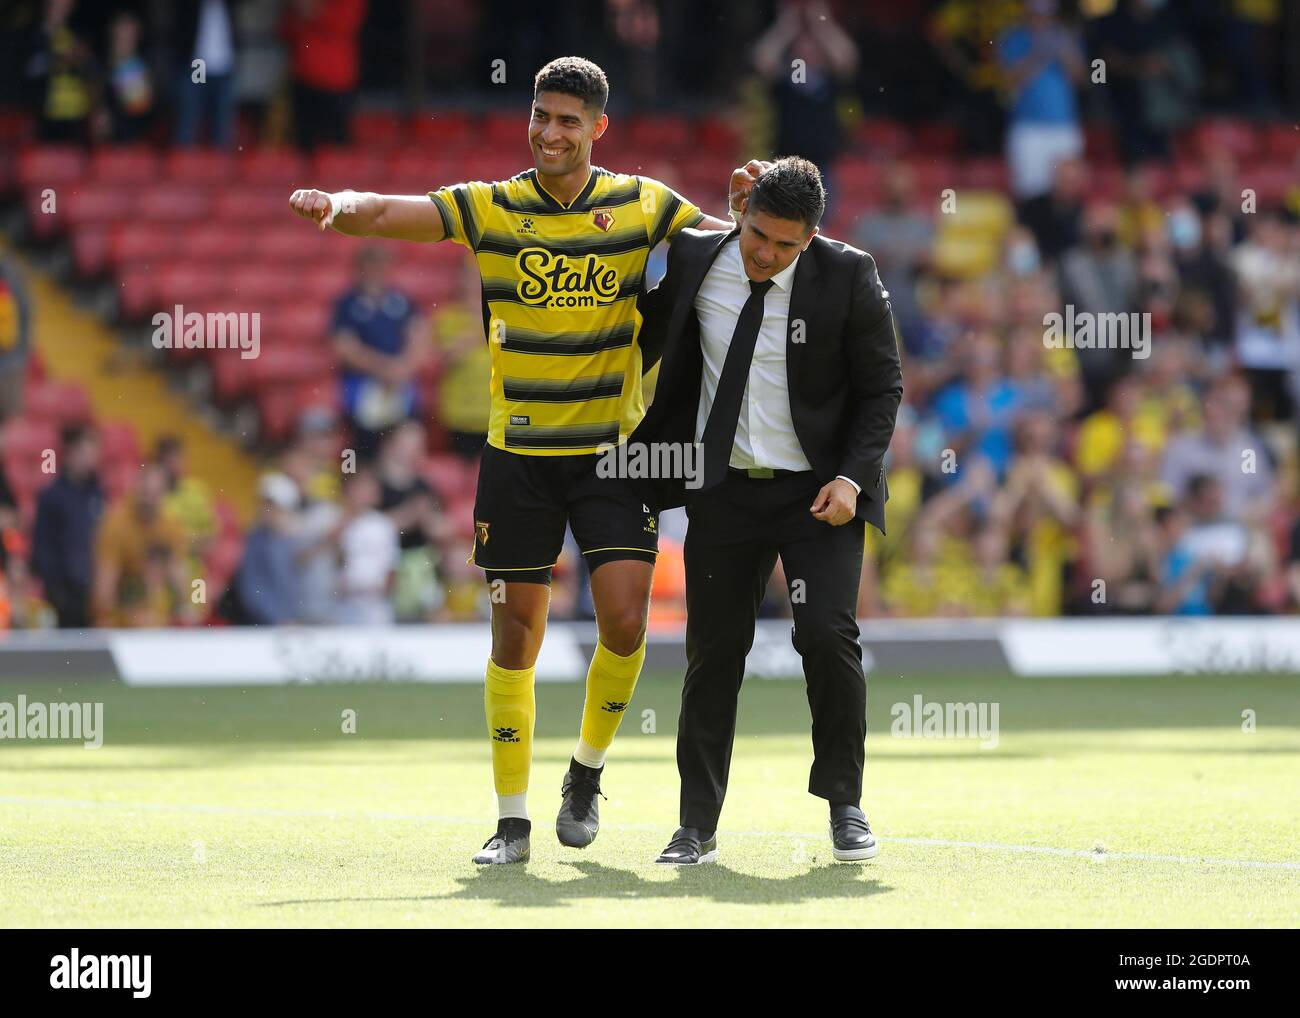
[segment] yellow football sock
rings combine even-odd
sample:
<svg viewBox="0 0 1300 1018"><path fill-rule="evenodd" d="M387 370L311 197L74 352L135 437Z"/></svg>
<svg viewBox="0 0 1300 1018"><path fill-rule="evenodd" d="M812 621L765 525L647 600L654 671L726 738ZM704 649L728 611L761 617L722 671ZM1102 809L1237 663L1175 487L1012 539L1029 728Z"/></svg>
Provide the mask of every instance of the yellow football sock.
<svg viewBox="0 0 1300 1018"><path fill-rule="evenodd" d="M485 692L485 709L489 735L491 739L495 790L499 796L514 796L527 792L536 709L534 689L535 668L513 670L500 667L489 658L486 671Z"/></svg>
<svg viewBox="0 0 1300 1018"><path fill-rule="evenodd" d="M612 742L631 699L645 659L646 647L645 640L630 656L619 656L598 642L588 672L580 738L575 756L578 762L589 767L603 767L605 753Z"/></svg>

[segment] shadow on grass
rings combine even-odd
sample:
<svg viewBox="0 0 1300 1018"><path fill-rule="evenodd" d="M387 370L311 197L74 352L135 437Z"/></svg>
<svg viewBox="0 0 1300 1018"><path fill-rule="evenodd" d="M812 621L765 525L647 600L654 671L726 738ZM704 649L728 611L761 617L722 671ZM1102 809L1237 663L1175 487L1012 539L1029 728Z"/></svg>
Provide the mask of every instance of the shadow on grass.
<svg viewBox="0 0 1300 1018"><path fill-rule="evenodd" d="M647 900L704 899L716 903L778 905L824 900L862 900L892 891L866 866L827 863L788 877L771 878L742 873L720 864L669 869L670 879L650 880L633 870L610 867L592 860L560 863L581 874L578 879L550 880L530 872L526 866L480 867L474 874L455 878L461 888L447 895L307 899L257 903L264 908L320 904L442 902L465 901L519 908L545 908L571 905L584 898L630 905Z"/></svg>

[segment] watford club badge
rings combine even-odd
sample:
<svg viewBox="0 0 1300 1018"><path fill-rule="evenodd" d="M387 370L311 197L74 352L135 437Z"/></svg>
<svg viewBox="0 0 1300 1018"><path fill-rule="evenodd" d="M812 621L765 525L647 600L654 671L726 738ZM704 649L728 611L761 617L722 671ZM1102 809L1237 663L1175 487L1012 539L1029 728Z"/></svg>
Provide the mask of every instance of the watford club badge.
<svg viewBox="0 0 1300 1018"><path fill-rule="evenodd" d="M489 523L479 521L475 521L476 535L480 545L484 546L488 543L489 537Z"/></svg>
<svg viewBox="0 0 1300 1018"><path fill-rule="evenodd" d="M594 225L603 232L609 232L615 222L612 210L608 208L602 208L593 210L592 217Z"/></svg>

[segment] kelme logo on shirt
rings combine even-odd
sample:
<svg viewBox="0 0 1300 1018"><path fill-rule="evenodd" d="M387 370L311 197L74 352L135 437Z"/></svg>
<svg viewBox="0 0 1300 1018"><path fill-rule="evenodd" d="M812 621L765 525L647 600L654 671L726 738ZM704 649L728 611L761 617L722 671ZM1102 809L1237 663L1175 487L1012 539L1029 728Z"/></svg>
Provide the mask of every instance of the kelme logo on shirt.
<svg viewBox="0 0 1300 1018"><path fill-rule="evenodd" d="M611 302L618 297L619 280L617 271L593 254L577 257L553 253L546 249L529 247L520 251L515 259L520 278L517 288L518 297L524 302L536 306L560 309L594 308Z"/></svg>

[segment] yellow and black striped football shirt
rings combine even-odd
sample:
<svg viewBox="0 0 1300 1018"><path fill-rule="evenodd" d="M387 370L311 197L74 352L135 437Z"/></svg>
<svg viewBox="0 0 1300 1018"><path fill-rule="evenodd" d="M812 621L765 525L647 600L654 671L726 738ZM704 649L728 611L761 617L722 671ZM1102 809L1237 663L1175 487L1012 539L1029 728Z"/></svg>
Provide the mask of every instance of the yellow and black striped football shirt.
<svg viewBox="0 0 1300 1018"><path fill-rule="evenodd" d="M642 322L635 303L643 289L646 261L653 246L704 219L699 209L658 181L594 168L585 188L567 207L549 194L533 169L505 181L464 183L429 192L450 238L474 251L483 282L484 324L491 354L491 411L487 441L497 448L530 455L570 455L588 453L626 438L643 416L642 363L637 337Z"/></svg>

